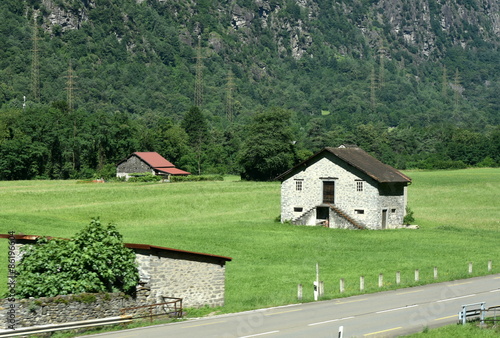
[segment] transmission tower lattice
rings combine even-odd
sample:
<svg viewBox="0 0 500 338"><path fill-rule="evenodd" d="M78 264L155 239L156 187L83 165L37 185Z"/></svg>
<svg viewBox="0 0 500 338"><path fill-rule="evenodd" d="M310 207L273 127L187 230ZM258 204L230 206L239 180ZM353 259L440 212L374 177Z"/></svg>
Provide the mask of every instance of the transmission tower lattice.
<svg viewBox="0 0 500 338"><path fill-rule="evenodd" d="M68 112L72 112L74 108L74 98L73 93L75 88L74 85L74 78L78 77L74 74L74 72L72 67L71 60L68 68L68 72L66 76L67 78L67 86L66 88L67 92L67 96Z"/></svg>
<svg viewBox="0 0 500 338"><path fill-rule="evenodd" d="M233 99L234 87L234 77L232 71L230 70L228 74L227 88L226 99L226 110L227 118L229 122L233 122L234 114L234 103Z"/></svg>
<svg viewBox="0 0 500 338"><path fill-rule="evenodd" d="M201 107L203 102L203 63L202 59L206 57L202 57L201 42L201 36L198 36L197 56L195 58L197 59L196 64L196 74L195 85L194 102L195 106Z"/></svg>
<svg viewBox="0 0 500 338"><path fill-rule="evenodd" d="M39 63L39 58L38 51L39 53L38 40L41 40L38 36L38 28L36 24L36 18L35 16L33 27L33 34L32 41L33 39L32 50L32 70L31 74L32 86L32 93L34 101L39 102L40 100L40 86Z"/></svg>

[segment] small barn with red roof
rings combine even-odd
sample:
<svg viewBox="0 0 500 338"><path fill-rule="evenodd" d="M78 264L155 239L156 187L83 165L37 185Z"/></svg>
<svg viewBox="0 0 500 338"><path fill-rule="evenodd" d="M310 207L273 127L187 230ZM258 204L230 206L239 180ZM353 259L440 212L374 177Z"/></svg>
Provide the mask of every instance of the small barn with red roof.
<svg viewBox="0 0 500 338"><path fill-rule="evenodd" d="M172 175L177 176L186 176L191 174L189 172L176 168L175 165L156 152L135 152L117 164L117 177L125 177L125 179L131 178L132 174L143 173L150 173L154 175L164 176L168 181Z"/></svg>

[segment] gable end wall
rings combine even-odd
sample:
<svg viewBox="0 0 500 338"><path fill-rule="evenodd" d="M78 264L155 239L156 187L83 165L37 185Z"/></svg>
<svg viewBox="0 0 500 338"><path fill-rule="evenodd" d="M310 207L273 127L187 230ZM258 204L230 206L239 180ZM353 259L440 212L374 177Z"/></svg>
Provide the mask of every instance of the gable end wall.
<svg viewBox="0 0 500 338"><path fill-rule="evenodd" d="M132 156L126 160L128 161L121 163L117 166L117 177L121 177L123 176L128 177L128 174L137 173L141 173L150 172L154 175L154 170L147 164L136 156Z"/></svg>

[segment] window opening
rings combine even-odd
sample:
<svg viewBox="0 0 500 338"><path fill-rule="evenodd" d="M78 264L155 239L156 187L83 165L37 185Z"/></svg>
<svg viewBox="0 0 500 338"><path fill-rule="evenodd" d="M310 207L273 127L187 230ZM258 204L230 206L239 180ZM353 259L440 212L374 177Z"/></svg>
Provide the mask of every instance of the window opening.
<svg viewBox="0 0 500 338"><path fill-rule="evenodd" d="M303 185L303 181L296 181L296 191L302 191Z"/></svg>
<svg viewBox="0 0 500 338"><path fill-rule="evenodd" d="M356 181L356 191L358 192L362 192L364 187L363 186L363 181Z"/></svg>

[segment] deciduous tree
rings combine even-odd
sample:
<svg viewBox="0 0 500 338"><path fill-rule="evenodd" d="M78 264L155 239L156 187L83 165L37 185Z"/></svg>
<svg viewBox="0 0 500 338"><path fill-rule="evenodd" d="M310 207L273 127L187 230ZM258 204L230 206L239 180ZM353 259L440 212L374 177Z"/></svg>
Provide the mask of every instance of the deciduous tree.
<svg viewBox="0 0 500 338"><path fill-rule="evenodd" d="M291 167L295 162L294 143L290 121L291 115L290 111L279 108L272 108L271 110L256 114L253 121L248 128L248 137L243 147L240 158L240 162L242 169L241 175L243 179L265 181L274 179L278 175Z"/></svg>

